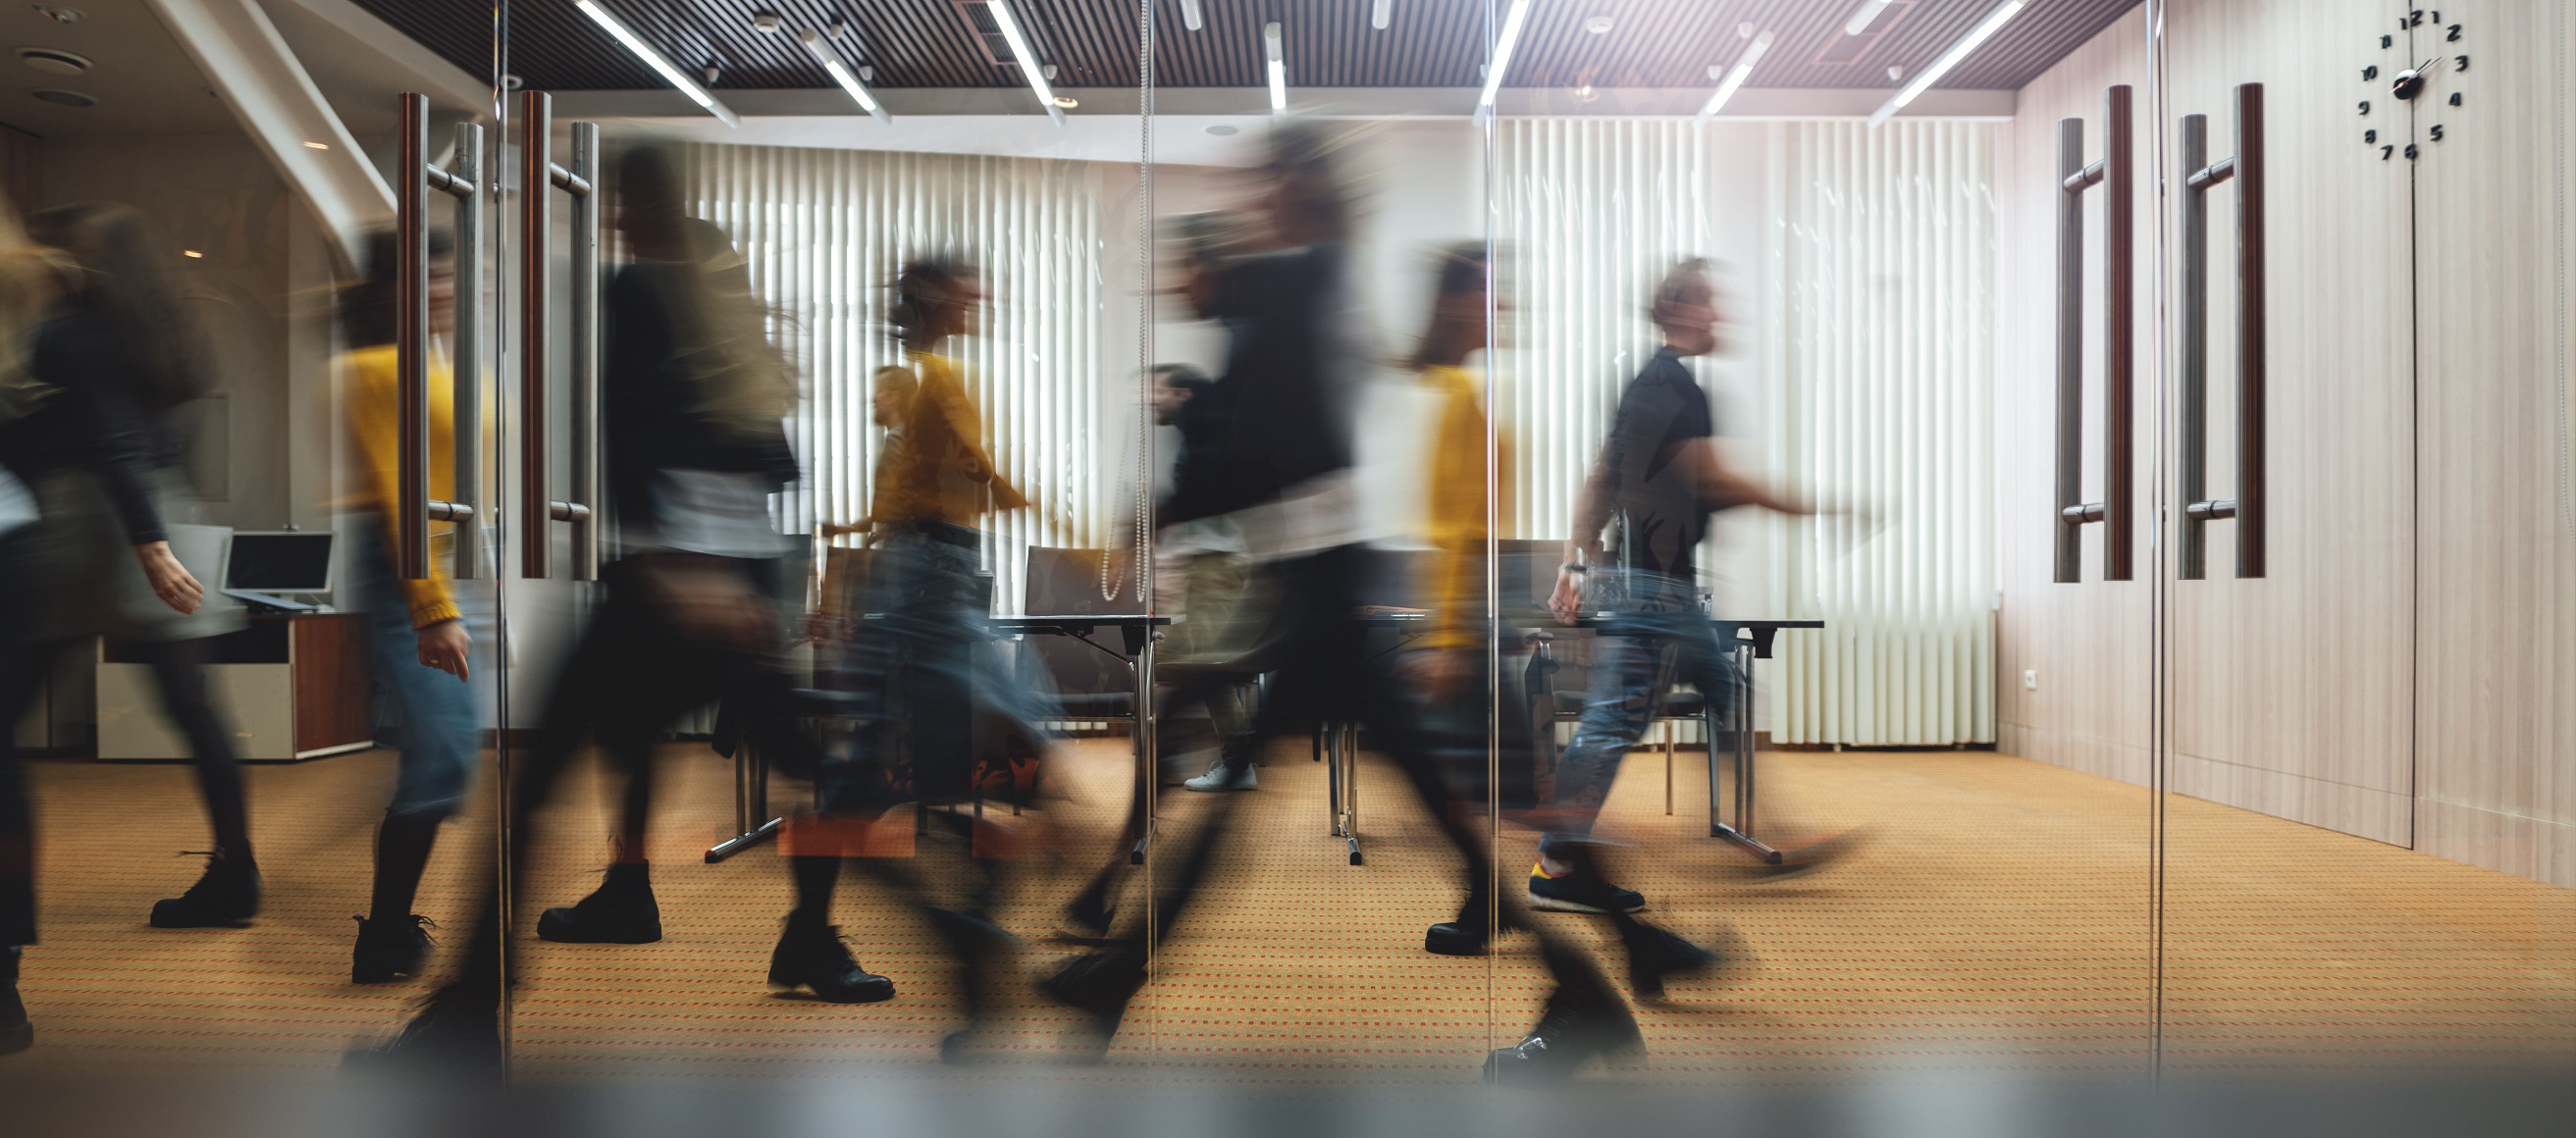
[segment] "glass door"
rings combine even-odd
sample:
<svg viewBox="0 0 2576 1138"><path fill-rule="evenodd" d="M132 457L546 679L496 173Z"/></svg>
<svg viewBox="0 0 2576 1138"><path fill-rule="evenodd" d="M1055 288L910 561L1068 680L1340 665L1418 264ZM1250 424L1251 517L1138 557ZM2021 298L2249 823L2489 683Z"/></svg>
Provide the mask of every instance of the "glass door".
<svg viewBox="0 0 2576 1138"><path fill-rule="evenodd" d="M454 966L461 930L487 884L496 781L490 754L504 680L490 497L490 356L502 329L489 283L497 203L482 162L498 155L491 13L450 23L276 6L113 3L21 7L7 17L33 75L4 112L8 256L27 266L30 239L56 251L5 320L25 380L69 397L12 405L8 462L30 508L13 517L8 663L17 749L6 778L37 805L39 825L0 836L9 977L28 1021L0 1024L0 1042L34 1066L70 1069L329 1069L403 1022L420 978Z"/></svg>
<svg viewBox="0 0 2576 1138"><path fill-rule="evenodd" d="M2163 269L2154 571L2160 601L2161 1035L2164 1070L2178 1076L2442 1069L2562 1070L2576 1042L2565 963L2576 947L2561 829L2567 820L2565 702L2544 678L2567 670L2561 390L2562 225L2547 188L2565 182L2564 96L2548 78L2567 62L2563 11L2473 2L2454 6L2162 4L2154 117Z"/></svg>

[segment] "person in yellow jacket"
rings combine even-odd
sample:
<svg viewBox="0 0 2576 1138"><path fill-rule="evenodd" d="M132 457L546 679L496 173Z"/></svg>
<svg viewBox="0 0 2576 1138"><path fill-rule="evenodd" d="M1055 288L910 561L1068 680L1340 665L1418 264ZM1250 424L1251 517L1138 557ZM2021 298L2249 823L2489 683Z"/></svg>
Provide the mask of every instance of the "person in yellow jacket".
<svg viewBox="0 0 2576 1138"><path fill-rule="evenodd" d="M480 749L478 703L468 683L473 644L448 573L455 541L451 523L432 522L431 576L422 580L401 580L393 556L398 479L398 422L394 243L389 233L371 240L366 279L349 290L341 310L346 347L339 362L342 395L357 467L356 490L347 506L367 516L354 530L354 582L367 627L373 676L399 709L402 724L396 790L379 830L369 915L362 916L351 965L354 983L382 983L418 973L429 942L411 905L439 829L465 796ZM453 384L449 362L434 357L428 378L429 498L454 501ZM446 242L434 240L429 305L433 338L453 328L455 277Z"/></svg>

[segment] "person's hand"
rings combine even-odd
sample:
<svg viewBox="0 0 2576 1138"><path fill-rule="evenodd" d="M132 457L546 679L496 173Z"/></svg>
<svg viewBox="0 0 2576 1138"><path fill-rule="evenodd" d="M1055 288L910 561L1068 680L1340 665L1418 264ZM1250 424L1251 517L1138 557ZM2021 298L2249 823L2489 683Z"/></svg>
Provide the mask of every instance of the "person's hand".
<svg viewBox="0 0 2576 1138"><path fill-rule="evenodd" d="M204 587L173 554L167 541L158 541L133 546L144 573L155 595L171 608L182 615L194 613L202 602Z"/></svg>
<svg viewBox="0 0 2576 1138"><path fill-rule="evenodd" d="M416 633L418 660L424 666L454 675L462 681L469 680L468 656L471 638L460 619L448 619L419 628Z"/></svg>
<svg viewBox="0 0 2576 1138"><path fill-rule="evenodd" d="M1556 582L1549 599L1549 608L1562 624L1574 625L1581 616L1583 608L1582 576L1570 568L1560 566Z"/></svg>

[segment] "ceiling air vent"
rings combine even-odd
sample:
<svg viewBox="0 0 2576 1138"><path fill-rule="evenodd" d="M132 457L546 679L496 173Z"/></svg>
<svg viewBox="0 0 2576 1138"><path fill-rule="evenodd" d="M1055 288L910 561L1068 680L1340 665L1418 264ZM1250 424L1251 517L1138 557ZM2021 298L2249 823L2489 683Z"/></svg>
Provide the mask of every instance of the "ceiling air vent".
<svg viewBox="0 0 2576 1138"><path fill-rule="evenodd" d="M49 74L74 75L85 73L92 65L92 61L78 54L58 49L42 47L25 47L17 49L18 56L30 67Z"/></svg>
<svg viewBox="0 0 2576 1138"><path fill-rule="evenodd" d="M988 0L953 0L956 8L988 60L996 66L1006 66L1015 63L1007 38L1002 34L999 24L991 14Z"/></svg>
<svg viewBox="0 0 2576 1138"><path fill-rule="evenodd" d="M34 89L27 92L33 97L39 100L62 106L80 108L95 107L99 101L92 96L81 92L59 89Z"/></svg>

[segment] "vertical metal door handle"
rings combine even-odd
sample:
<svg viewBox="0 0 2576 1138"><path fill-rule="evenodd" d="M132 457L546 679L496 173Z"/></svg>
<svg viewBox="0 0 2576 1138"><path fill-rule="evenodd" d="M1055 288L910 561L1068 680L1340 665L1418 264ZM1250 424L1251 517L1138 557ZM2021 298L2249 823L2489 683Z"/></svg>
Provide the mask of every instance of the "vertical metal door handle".
<svg viewBox="0 0 2576 1138"><path fill-rule="evenodd" d="M2265 576L2265 418L2267 337L2262 84L2249 82L2235 88L2238 154L2206 165L2206 115L2186 115L2180 122L2180 159L2186 173L2180 207L2180 492L2185 505L2178 550L2180 579L2204 579L2207 522L2232 519L2238 524L2236 577L2259 578ZM2209 499L2207 488L2207 229L2207 192L2232 180L2238 192L2238 496L2230 500Z"/></svg>
<svg viewBox="0 0 2576 1138"><path fill-rule="evenodd" d="M2105 91L2104 157L2089 166L2082 161L2082 119L2060 121L2057 394L2054 510L2055 582L2080 581L2080 526L2097 521L2105 523L2104 579L2132 580L2134 536L2134 173L2130 86L2116 84ZM2105 501L2081 502L2082 427L2083 251L2082 193L2098 185L2104 192Z"/></svg>
<svg viewBox="0 0 2576 1138"><path fill-rule="evenodd" d="M574 525L574 580L597 579L597 319L596 280L599 265L598 138L596 123L574 123L572 169L555 165L551 151L551 98L546 92L530 91L522 95L521 242L521 542L521 576L537 580L551 575L550 521L565 520ZM560 188L572 195L572 282L569 355L573 372L571 393L572 501L555 501L550 486L547 410L549 275L552 189Z"/></svg>
<svg viewBox="0 0 2576 1138"><path fill-rule="evenodd" d="M402 579L417 580L431 576L429 526L432 521L468 522L475 514L479 481L467 477L468 462L479 459L479 434L473 451L465 448L465 418L458 423L457 502L429 498L429 264L428 193L434 189L460 198L454 378L460 416L477 406L468 396L474 387L480 318L479 258L469 252L478 243L481 212L478 188L470 176L480 172L480 127L461 123L455 135L460 176L427 161L427 96L406 92L400 95L396 191L397 478L394 526L396 567ZM460 556L458 577L468 576L469 562Z"/></svg>

